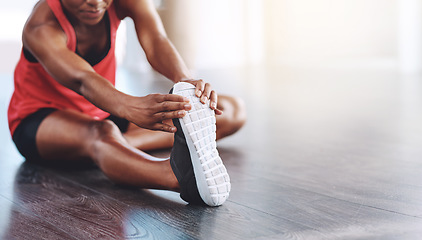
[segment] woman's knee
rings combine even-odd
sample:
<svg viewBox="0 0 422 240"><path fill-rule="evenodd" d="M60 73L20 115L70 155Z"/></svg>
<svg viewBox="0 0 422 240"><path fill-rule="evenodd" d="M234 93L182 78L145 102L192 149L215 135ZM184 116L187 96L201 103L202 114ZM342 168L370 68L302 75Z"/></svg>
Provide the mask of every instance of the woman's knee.
<svg viewBox="0 0 422 240"><path fill-rule="evenodd" d="M223 110L223 115L219 116L217 120L217 126L220 121L219 127L220 131L220 138L230 135L236 132L242 128L245 123L247 119L246 114L246 109L244 101L241 98L228 96L220 96L219 101L219 109Z"/></svg>
<svg viewBox="0 0 422 240"><path fill-rule="evenodd" d="M90 124L89 129L89 133L91 137L92 137L94 142L104 142L115 141L119 140L123 138L121 133L119 129L113 121L106 119L104 120L98 121L94 121Z"/></svg>
<svg viewBox="0 0 422 240"><path fill-rule="evenodd" d="M108 149L113 146L120 145L125 141L119 129L113 121L107 120L103 120L99 121L94 121L90 123L89 130L89 134L91 139L90 142L86 147L89 148L90 156L93 160L103 171L107 171L109 164L105 164L103 160L109 158L105 154L109 153Z"/></svg>
<svg viewBox="0 0 422 240"><path fill-rule="evenodd" d="M237 98L233 98L233 105L235 110L234 113L234 123L237 128L238 129L239 129L245 124L247 119L245 103L244 103L243 99L236 97Z"/></svg>
<svg viewBox="0 0 422 240"><path fill-rule="evenodd" d="M90 143L86 146L89 150L91 157L95 162L102 157L102 153L104 152L104 148L108 148L109 146L121 143L124 139L119 129L113 121L107 120L94 121L90 123L89 128L88 134L89 134Z"/></svg>

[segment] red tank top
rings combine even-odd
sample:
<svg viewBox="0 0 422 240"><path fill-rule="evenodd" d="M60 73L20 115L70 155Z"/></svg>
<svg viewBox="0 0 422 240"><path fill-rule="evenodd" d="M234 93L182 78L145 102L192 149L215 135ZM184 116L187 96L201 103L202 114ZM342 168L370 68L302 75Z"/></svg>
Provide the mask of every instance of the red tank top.
<svg viewBox="0 0 422 240"><path fill-rule="evenodd" d="M14 76L15 89L10 102L8 112L8 117L9 127L12 137L15 130L22 120L31 114L42 108L73 109L97 118L103 119L109 116L109 114L96 107L80 95L60 84L48 74L41 64L37 62L31 62L26 59L22 51L19 61L15 69ZM115 46L116 32L120 22L115 11L113 3L108 10L108 14L104 16L109 17L110 29L110 48L107 55L98 63L92 67L99 74L110 81L114 86L115 82L116 63L115 56ZM67 37L67 46L71 51L75 52L77 43L75 31L63 12L60 0L47 0L47 2L65 33Z"/></svg>

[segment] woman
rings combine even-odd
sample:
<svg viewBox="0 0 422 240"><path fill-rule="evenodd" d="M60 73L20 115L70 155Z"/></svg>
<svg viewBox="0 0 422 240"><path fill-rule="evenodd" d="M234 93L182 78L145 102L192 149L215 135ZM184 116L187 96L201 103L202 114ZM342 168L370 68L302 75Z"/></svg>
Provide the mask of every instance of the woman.
<svg viewBox="0 0 422 240"><path fill-rule="evenodd" d="M147 0L42 0L36 4L23 30L23 48L20 60L15 70L15 90L10 103L8 113L10 131L17 148L28 161L42 162L47 164L93 162L113 181L139 187L180 191L181 187L170 165L170 160L159 161L142 151L169 147L173 147L173 135L178 129L171 123L171 119L184 117L192 107L187 98L172 94L153 94L141 97L130 96L114 88L116 65L114 53L116 32L121 19L128 17L133 19L139 41L145 52L148 60L153 68L175 83L185 81L195 85L195 93L202 103L207 103L217 116L217 140L237 131L243 124L245 120L244 110L239 100L226 96L220 96L217 103L217 94L212 90L210 85L201 80L193 80L183 61L167 37L154 5Z"/></svg>

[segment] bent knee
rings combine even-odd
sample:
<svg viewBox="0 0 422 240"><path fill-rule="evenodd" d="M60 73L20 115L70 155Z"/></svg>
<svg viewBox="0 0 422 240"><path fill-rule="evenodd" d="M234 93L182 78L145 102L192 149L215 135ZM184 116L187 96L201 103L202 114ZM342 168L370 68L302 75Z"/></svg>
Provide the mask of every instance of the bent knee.
<svg viewBox="0 0 422 240"><path fill-rule="evenodd" d="M118 142L123 140L123 137L119 129L114 122L111 121L106 119L107 120L94 121L90 124L89 129L89 137L91 140L92 145L88 147L91 147L94 151L94 153L97 153L101 151L101 147L107 146L108 145L112 143Z"/></svg>
<svg viewBox="0 0 422 240"><path fill-rule="evenodd" d="M240 128L245 124L246 120L246 109L244 101L241 98L237 97L225 96L221 99L222 101L222 105L223 115L227 115L226 116L230 121L232 125L237 127Z"/></svg>
<svg viewBox="0 0 422 240"><path fill-rule="evenodd" d="M234 123L238 128L239 130L246 122L247 118L246 111L246 107L244 102L243 99L236 97L237 98L233 98L233 105L235 110L233 115L233 119Z"/></svg>
<svg viewBox="0 0 422 240"><path fill-rule="evenodd" d="M90 144L85 147L87 147L92 159L98 164L96 165L102 165L100 160L105 158L105 154L108 152L107 149L114 145L118 145L125 141L119 129L115 123L111 121L106 119L107 120L93 121L90 123L89 130L89 138L91 139Z"/></svg>
<svg viewBox="0 0 422 240"><path fill-rule="evenodd" d="M90 130L90 135L94 140L95 141L102 141L104 142L109 141L113 141L122 138L122 135L119 129L113 121L106 119L105 120L95 121L92 122L89 128Z"/></svg>
<svg viewBox="0 0 422 240"><path fill-rule="evenodd" d="M241 98L228 96L223 96L219 98L219 109L223 110L223 115L218 117L217 123L219 129L219 133L217 133L220 137L224 137L232 134L240 130L246 122L247 119L245 103Z"/></svg>

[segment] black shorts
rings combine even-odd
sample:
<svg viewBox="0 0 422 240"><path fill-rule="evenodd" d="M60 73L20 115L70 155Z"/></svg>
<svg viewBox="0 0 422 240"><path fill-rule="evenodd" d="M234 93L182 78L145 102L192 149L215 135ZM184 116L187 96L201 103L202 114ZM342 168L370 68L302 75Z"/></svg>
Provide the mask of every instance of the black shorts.
<svg viewBox="0 0 422 240"><path fill-rule="evenodd" d="M36 134L39 127L42 121L50 114L57 110L52 108L43 108L25 118L18 126L13 134L12 138L19 152L28 160L42 160L36 146ZM123 133L127 131L130 122L125 119L110 115L107 119L113 121Z"/></svg>

